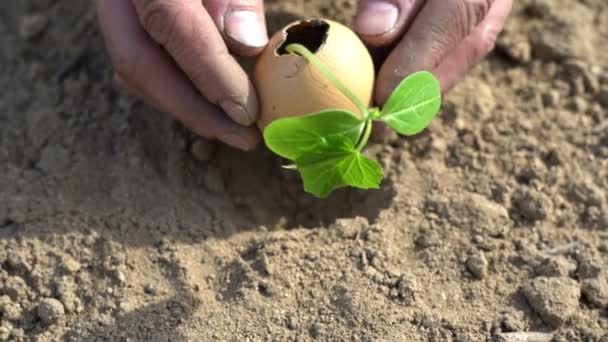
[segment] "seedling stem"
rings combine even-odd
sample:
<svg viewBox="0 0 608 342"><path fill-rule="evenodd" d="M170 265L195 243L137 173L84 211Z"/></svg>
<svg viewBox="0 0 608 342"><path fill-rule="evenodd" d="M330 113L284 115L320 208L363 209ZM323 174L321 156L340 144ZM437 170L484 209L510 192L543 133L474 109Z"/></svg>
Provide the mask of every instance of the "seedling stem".
<svg viewBox="0 0 608 342"><path fill-rule="evenodd" d="M310 63L325 77L344 95L358 108L364 118L367 116L367 109L357 97L331 72L329 68L324 65L308 48L300 44L295 43L287 46L286 50L287 52L299 55L305 58Z"/></svg>

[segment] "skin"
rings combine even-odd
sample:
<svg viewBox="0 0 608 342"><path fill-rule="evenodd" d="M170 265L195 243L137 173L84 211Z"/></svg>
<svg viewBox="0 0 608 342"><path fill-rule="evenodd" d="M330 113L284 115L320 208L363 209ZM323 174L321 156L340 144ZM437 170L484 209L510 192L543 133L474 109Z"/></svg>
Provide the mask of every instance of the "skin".
<svg viewBox="0 0 608 342"><path fill-rule="evenodd" d="M209 139L216 139L241 150L251 150L259 144L261 136L254 124L259 114L258 98L251 82L233 56L256 57L268 41L264 17L263 0L96 0L98 18L115 72L114 78L116 85L161 110L170 114L197 134ZM384 51L374 96L378 104L383 104L401 79L418 70L430 70L440 80L443 92L447 92L493 49L497 38L511 10L513 0L360 0L354 28L364 42L374 51Z"/></svg>

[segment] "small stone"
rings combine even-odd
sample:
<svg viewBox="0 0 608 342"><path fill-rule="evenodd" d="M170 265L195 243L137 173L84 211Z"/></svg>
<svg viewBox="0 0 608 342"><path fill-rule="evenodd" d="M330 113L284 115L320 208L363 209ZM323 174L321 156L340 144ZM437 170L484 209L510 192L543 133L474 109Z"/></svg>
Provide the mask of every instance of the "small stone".
<svg viewBox="0 0 608 342"><path fill-rule="evenodd" d="M81 266L79 262L71 257L66 255L63 259L62 266L67 273L69 274L73 274L78 272L81 268Z"/></svg>
<svg viewBox="0 0 608 342"><path fill-rule="evenodd" d="M466 268L474 277L478 279L482 279L486 275L488 266L488 262L483 253L478 253L480 254L473 255L468 258L466 262Z"/></svg>
<svg viewBox="0 0 608 342"><path fill-rule="evenodd" d="M45 15L41 14L30 14L22 17L20 22L19 29L19 33L24 40L30 40L34 39L38 37L45 31L48 26L48 19Z"/></svg>
<svg viewBox="0 0 608 342"><path fill-rule="evenodd" d="M20 319L22 313L22 309L19 303L14 303L8 296L4 295L5 296L0 296L0 316L7 319L11 321L16 321Z"/></svg>
<svg viewBox="0 0 608 342"><path fill-rule="evenodd" d="M59 300L52 298L46 298L41 301L37 308L38 315L42 322L48 325L55 323L61 319L64 316L65 312L63 304Z"/></svg>
<svg viewBox="0 0 608 342"><path fill-rule="evenodd" d="M546 107L553 108L558 106L560 101L560 92L556 90L552 89L551 89L546 92L542 94L542 101L544 106Z"/></svg>
<svg viewBox="0 0 608 342"><path fill-rule="evenodd" d="M125 274L121 271L119 270L117 270L113 273L115 273L115 277L119 284L124 284L126 282L126 278Z"/></svg>
<svg viewBox="0 0 608 342"><path fill-rule="evenodd" d="M295 315L291 315L287 318L286 323L287 327L291 330L297 330L299 325L297 317Z"/></svg>
<svg viewBox="0 0 608 342"><path fill-rule="evenodd" d="M158 291L157 287L153 284L152 283L149 283L145 284L143 289L146 294L154 296L157 295Z"/></svg>
<svg viewBox="0 0 608 342"><path fill-rule="evenodd" d="M534 279L524 286L522 290L523 294L531 307L548 326L555 328L560 326L574 314L578 307L581 289L578 283L570 278L553 278L539 277Z"/></svg>
<svg viewBox="0 0 608 342"><path fill-rule="evenodd" d="M215 145L210 141L206 139L199 138L192 143L191 150L192 155L199 161L202 162L207 162L211 160L215 151Z"/></svg>
<svg viewBox="0 0 608 342"><path fill-rule="evenodd" d="M586 112L589 107L588 103L583 97L579 96L574 96L571 101L571 102L568 103L568 107L567 108L576 113L582 113Z"/></svg>

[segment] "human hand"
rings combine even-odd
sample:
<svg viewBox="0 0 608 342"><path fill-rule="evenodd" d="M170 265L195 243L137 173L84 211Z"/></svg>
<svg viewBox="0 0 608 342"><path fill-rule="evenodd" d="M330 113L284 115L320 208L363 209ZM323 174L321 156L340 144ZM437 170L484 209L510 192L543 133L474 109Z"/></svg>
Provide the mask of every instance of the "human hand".
<svg viewBox="0 0 608 342"><path fill-rule="evenodd" d="M259 131L252 125L258 118L258 102L253 85L244 71L230 53L229 49L239 55L251 57L260 53L268 40L264 17L263 0L97 0L97 13L105 41L115 72L114 80L118 85L162 111L167 112L197 134L210 139L217 139L242 150L249 150L256 146L260 139Z"/></svg>
<svg viewBox="0 0 608 342"><path fill-rule="evenodd" d="M375 98L378 103L384 103L393 90L403 78L416 71L425 70L433 72L440 82L444 93L463 77L494 48L497 37L504 25L512 6L512 0L360 0L358 12L355 22L355 29L367 45L373 48L394 47L383 64L378 74Z"/></svg>

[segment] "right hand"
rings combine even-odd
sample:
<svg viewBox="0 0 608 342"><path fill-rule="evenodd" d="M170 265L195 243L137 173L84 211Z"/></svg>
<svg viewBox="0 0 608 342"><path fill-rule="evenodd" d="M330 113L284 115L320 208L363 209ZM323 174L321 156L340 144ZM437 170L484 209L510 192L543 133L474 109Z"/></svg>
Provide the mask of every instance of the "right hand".
<svg viewBox="0 0 608 342"><path fill-rule="evenodd" d="M97 12L108 52L115 70L114 80L118 85L162 111L167 112L197 134L209 139L217 139L238 149L247 150L253 149L260 140L260 133L254 124L258 116L258 102L255 90L247 75L230 53L229 49L242 56L252 57L259 54L268 41L262 0L97 0Z"/></svg>

